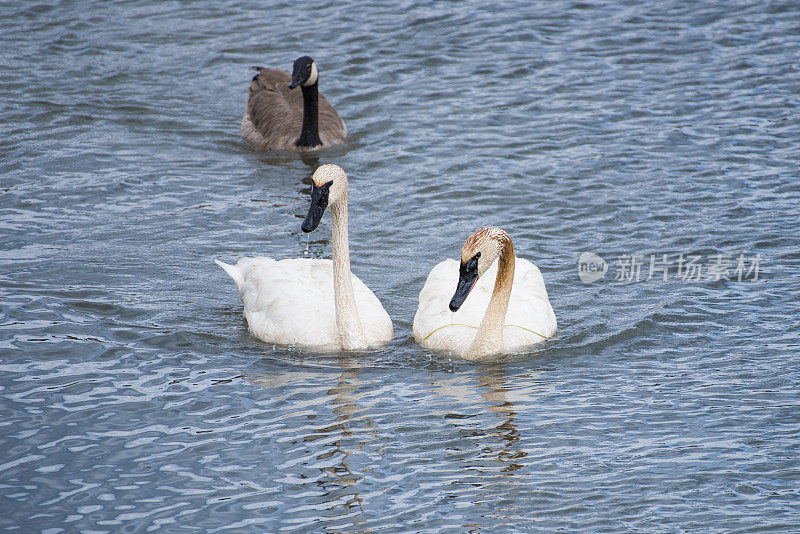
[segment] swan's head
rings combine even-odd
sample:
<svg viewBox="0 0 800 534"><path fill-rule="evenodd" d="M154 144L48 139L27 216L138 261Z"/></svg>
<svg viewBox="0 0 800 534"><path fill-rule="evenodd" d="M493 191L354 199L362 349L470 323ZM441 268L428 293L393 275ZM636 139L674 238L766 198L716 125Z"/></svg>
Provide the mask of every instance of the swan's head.
<svg viewBox="0 0 800 534"><path fill-rule="evenodd" d="M479 229L467 238L462 248L458 285L449 305L450 310L454 312L460 308L473 288L479 278L490 268L510 239L507 233L503 229L492 227L485 227Z"/></svg>
<svg viewBox="0 0 800 534"><path fill-rule="evenodd" d="M307 233L316 229L320 222L327 206L333 206L340 202L347 202L347 177L342 168L334 164L326 164L319 167L312 176L311 206L301 226L302 231Z"/></svg>
<svg viewBox="0 0 800 534"><path fill-rule="evenodd" d="M318 72L316 64L312 58L308 56L303 56L294 61L293 67L292 80L289 86L290 89L297 87L298 85L307 86L314 85L318 79Z"/></svg>

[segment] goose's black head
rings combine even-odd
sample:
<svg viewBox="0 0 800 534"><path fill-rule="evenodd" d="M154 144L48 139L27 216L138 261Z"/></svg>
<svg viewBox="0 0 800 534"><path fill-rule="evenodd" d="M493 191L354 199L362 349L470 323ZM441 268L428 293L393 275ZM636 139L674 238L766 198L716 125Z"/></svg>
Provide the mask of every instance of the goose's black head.
<svg viewBox="0 0 800 534"><path fill-rule="evenodd" d="M305 86L309 86L313 85L317 82L318 74L316 65L313 59L308 56L303 56L295 60L293 67L292 80L289 86L290 89L300 85Z"/></svg>

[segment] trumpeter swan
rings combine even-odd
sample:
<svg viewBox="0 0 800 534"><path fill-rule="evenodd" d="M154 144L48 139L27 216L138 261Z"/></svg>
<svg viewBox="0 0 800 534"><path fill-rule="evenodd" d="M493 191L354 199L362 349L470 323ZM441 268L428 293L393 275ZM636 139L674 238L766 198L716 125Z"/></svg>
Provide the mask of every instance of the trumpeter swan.
<svg viewBox="0 0 800 534"><path fill-rule="evenodd" d="M326 208L330 207L332 222L332 260L300 258L276 261L265 257L243 258L234 266L215 260L233 279L239 290L250 331L261 340L274 343L310 347L326 350L356 350L380 346L393 338L392 321L378 299L364 283L351 273L348 237L348 187L346 173L336 165L327 164L318 168L312 178L311 206L301 227L304 232L311 232L317 227Z"/></svg>
<svg viewBox="0 0 800 534"><path fill-rule="evenodd" d="M302 150L325 147L346 142L347 130L344 123L328 100L318 92L318 69L312 58L303 55L294 62L292 75L279 70L253 67L258 72L250 83L248 100L241 126L241 136L254 149L258 151L277 149ZM299 84L301 91L293 91Z"/></svg>
<svg viewBox="0 0 800 534"><path fill-rule="evenodd" d="M525 347L538 343L554 335L557 328L556 319L539 269L529 261L515 256L512 240L504 230L487 226L474 232L463 244L460 263L452 259L445 260L432 269L419 296L419 306L413 321L413 335L421 345L429 349L450 351L463 358L475 360L502 353L518 352Z"/></svg>

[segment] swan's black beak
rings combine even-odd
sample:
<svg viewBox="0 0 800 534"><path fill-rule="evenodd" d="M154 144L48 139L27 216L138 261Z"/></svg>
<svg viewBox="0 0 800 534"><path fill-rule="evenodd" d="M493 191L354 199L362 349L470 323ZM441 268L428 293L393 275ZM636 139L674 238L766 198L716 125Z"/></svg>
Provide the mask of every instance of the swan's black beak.
<svg viewBox="0 0 800 534"><path fill-rule="evenodd" d="M302 83L301 79L301 76L295 73L293 76L292 80L288 87L292 89L298 86Z"/></svg>
<svg viewBox="0 0 800 534"><path fill-rule="evenodd" d="M307 233L311 232L317 228L321 220L325 210L328 205L329 193L333 180L319 187L312 183L311 204L307 214L301 226L302 231Z"/></svg>
<svg viewBox="0 0 800 534"><path fill-rule="evenodd" d="M478 259L480 256L480 251L465 264L462 262L459 268L459 279L456 291L449 304L449 309L453 312L457 311L461 306L473 288L478 278Z"/></svg>

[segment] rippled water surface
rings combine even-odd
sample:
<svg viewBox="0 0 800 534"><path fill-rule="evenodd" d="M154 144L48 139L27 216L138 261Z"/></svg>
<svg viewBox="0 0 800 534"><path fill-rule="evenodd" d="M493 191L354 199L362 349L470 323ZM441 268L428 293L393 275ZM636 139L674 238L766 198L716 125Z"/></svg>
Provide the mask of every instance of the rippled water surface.
<svg viewBox="0 0 800 534"><path fill-rule="evenodd" d="M0 529L21 532L736 532L800 531L799 267L800 9L796 2L502 2L308 2L77 2L11 2L0 5L0 303ZM211 259L234 261L243 255L303 256L306 243L299 226L307 208L311 172L322 162L338 162L349 175L352 270L376 292L394 320L396 339L381 352L331 355L271 346L249 335L234 284ZM558 336L516 361L475 364L421 350L410 334L418 293L433 264L457 255L466 236L481 225L502 226L513 236L516 252L541 267L559 323ZM349 125L350 145L313 156L253 153L237 135L253 64L284 68L305 53L318 60L321 88ZM599 254L610 266L605 279L585 284L578 275L580 253ZM311 239L310 256L330 257L330 218ZM702 276L677 276L678 259L699 256ZM709 276L715 257L732 262L726 276ZM639 281L627 267L633 254L641 263ZM669 271L650 273L665 254Z"/></svg>

